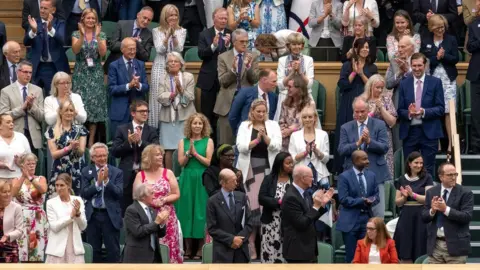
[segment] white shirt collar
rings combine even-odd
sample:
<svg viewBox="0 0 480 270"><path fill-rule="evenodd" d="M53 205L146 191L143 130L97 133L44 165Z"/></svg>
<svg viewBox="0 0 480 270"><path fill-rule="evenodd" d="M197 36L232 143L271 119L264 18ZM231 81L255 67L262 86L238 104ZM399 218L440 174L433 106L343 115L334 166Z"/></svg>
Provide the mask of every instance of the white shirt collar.
<svg viewBox="0 0 480 270"><path fill-rule="evenodd" d="M297 189L302 197L305 195L303 195L305 191L306 190L304 190L300 187L294 182L293 181L293 186Z"/></svg>
<svg viewBox="0 0 480 270"><path fill-rule="evenodd" d="M447 196L448 196L450 195L453 188L454 187L446 188L444 187L442 183L441 186L441 191L440 196L443 196L444 190L447 190L448 192Z"/></svg>
<svg viewBox="0 0 480 270"><path fill-rule="evenodd" d="M132 119L133 130L135 131L137 126L141 126L142 127L142 131L144 127L144 124L138 124L133 120Z"/></svg>
<svg viewBox="0 0 480 270"><path fill-rule="evenodd" d="M236 56L239 54L238 50L237 52L235 48L233 48L234 56ZM244 53L240 53L243 55L244 55Z"/></svg>
<svg viewBox="0 0 480 270"><path fill-rule="evenodd" d="M357 175L360 173L363 173L363 171L360 171L354 167L352 167L356 176Z"/></svg>
<svg viewBox="0 0 480 270"><path fill-rule="evenodd" d="M258 88L258 92L259 96L262 96L264 93L268 95L266 91L264 91L259 87L261 86L256 87Z"/></svg>
<svg viewBox="0 0 480 270"><path fill-rule="evenodd" d="M369 118L368 116L365 121L363 123L366 127L367 126ZM357 121L357 127L361 127L360 126L362 123L361 122Z"/></svg>
<svg viewBox="0 0 480 270"><path fill-rule="evenodd" d="M140 201L136 201L141 205L142 209L144 209L145 212L145 208L148 208L148 206L144 203Z"/></svg>
<svg viewBox="0 0 480 270"><path fill-rule="evenodd" d="M218 34L220 31L223 35L225 31L225 29L221 30L219 30L215 27L214 26L215 34Z"/></svg>
<svg viewBox="0 0 480 270"><path fill-rule="evenodd" d="M425 79L425 73L424 73L421 78L417 79L418 78L414 77L414 82L416 87L417 81L421 81L422 82L422 86L423 86Z"/></svg>
<svg viewBox="0 0 480 270"><path fill-rule="evenodd" d="M27 93L28 91L28 84L26 85L22 85L17 79L16 83L20 90L22 91L23 89L23 87L27 87Z"/></svg>
<svg viewBox="0 0 480 270"><path fill-rule="evenodd" d="M123 60L125 65L128 66L128 61L132 61L132 67L134 64L134 59L128 60L124 57L126 56L122 56Z"/></svg>

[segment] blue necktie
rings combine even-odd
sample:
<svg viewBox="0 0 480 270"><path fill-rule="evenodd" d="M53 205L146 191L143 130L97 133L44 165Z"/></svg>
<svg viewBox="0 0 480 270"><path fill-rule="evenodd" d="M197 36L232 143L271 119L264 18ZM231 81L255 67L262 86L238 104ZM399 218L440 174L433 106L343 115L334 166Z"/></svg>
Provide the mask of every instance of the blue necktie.
<svg viewBox="0 0 480 270"><path fill-rule="evenodd" d="M128 64L127 71L129 79L130 80L134 79L133 78L133 68L132 61L130 60L126 63Z"/></svg>
<svg viewBox="0 0 480 270"><path fill-rule="evenodd" d="M153 233L150 236L150 242L152 243L150 243L153 250L155 250L155 237ZM148 207L145 207L145 210L150 224L153 220L152 219L151 213Z"/></svg>
<svg viewBox="0 0 480 270"><path fill-rule="evenodd" d="M238 62L237 79L237 90L238 92L241 88L241 77L243 66L243 56L240 52L237 56L238 58L237 64Z"/></svg>
<svg viewBox="0 0 480 270"><path fill-rule="evenodd" d="M437 216L436 224L437 228L439 228L443 227L443 222L444 214L442 213L438 213L438 218ZM446 205L447 199L447 197L448 191L449 190L445 189L442 197Z"/></svg>
<svg viewBox="0 0 480 270"><path fill-rule="evenodd" d="M139 28L135 28L134 31L133 37L138 37L139 36L140 30Z"/></svg>
<svg viewBox="0 0 480 270"><path fill-rule="evenodd" d="M220 52L222 52L224 47L223 33L221 32L219 32L218 35L219 35L218 50Z"/></svg>
<svg viewBox="0 0 480 270"><path fill-rule="evenodd" d="M29 130L28 121L28 111L25 111L24 122L24 130ZM27 87L24 86L22 89L23 91L23 102L25 102L28 94L27 93Z"/></svg>
<svg viewBox="0 0 480 270"><path fill-rule="evenodd" d="M103 205L102 198L104 186L102 181L101 188L102 186L102 190L97 192L97 194L95 196L94 202L94 206L97 208L102 208ZM98 178L98 174L99 170L97 170L97 176Z"/></svg>
<svg viewBox="0 0 480 270"><path fill-rule="evenodd" d="M360 192L362 197L365 197L366 193L366 188L364 182L363 173L359 173L358 176L360 188Z"/></svg>
<svg viewBox="0 0 480 270"><path fill-rule="evenodd" d="M362 136L364 128L365 128L365 124L363 123L361 123L360 127L359 138ZM360 146L361 149L363 150L365 147L365 143L362 143Z"/></svg>
<svg viewBox="0 0 480 270"><path fill-rule="evenodd" d="M231 213L234 214L235 212L235 204L233 198L233 194L231 191L228 195L229 199L229 208Z"/></svg>
<svg viewBox="0 0 480 270"><path fill-rule="evenodd" d="M47 22L43 23L43 28L42 45L42 56L41 56L43 61L48 61L48 51L49 53L48 44L48 33Z"/></svg>
<svg viewBox="0 0 480 270"><path fill-rule="evenodd" d="M12 64L11 68L12 70L12 74L11 79L12 77L12 83L16 81L17 81L16 66L16 64Z"/></svg>

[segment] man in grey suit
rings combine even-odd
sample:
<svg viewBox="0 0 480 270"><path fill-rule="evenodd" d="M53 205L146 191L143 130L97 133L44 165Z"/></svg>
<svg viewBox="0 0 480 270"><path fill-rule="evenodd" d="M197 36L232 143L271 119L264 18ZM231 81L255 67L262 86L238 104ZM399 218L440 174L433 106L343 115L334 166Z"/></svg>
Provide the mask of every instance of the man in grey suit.
<svg viewBox="0 0 480 270"><path fill-rule="evenodd" d="M351 169L353 166L351 157L353 152L357 150L363 150L368 154L369 166L369 170L373 172L378 186L380 196L380 202L372 208L375 217L384 217L385 205L385 201L384 182L391 179L385 157L388 150L388 137L386 127L384 121L368 117L368 105L365 99L361 97L357 97L352 104L355 119L342 125L340 132L340 142L338 147L338 151L344 161L344 171Z"/></svg>
<svg viewBox="0 0 480 270"><path fill-rule="evenodd" d="M232 41L234 48L218 56L218 62L217 67L220 86L220 90L218 94L214 109L214 113L219 115L217 129L219 133L217 140L218 145L225 144L233 144L236 134L232 134L228 118L228 116L234 97L242 87L249 87L256 83L259 71L258 66L258 57L247 50L248 40L248 33L242 29L236 29L232 34Z"/></svg>
<svg viewBox="0 0 480 270"><path fill-rule="evenodd" d="M117 22L117 28L112 37L111 43L108 45L111 52L104 65L104 71L106 75L108 72L110 63L116 60L122 56L121 47L122 40L127 37L131 37L135 39L137 45L136 58L146 63L149 59L151 50L153 46L153 38L152 33L148 26L152 20L154 14L151 7L145 6L137 13L137 20L122 20Z"/></svg>
<svg viewBox="0 0 480 270"><path fill-rule="evenodd" d="M43 91L41 88L30 83L32 76L32 63L26 61L22 61L18 64L17 71L17 81L2 89L0 96L0 113L8 113L12 115L14 122L15 131L22 133L27 137L32 150L41 148L42 144L41 124L44 118L44 104Z"/></svg>
<svg viewBox="0 0 480 270"><path fill-rule="evenodd" d="M207 203L207 227L208 233L213 237L213 263L249 263L250 257L248 246L248 239L252 230L252 226L250 216L250 210L247 201L246 195L242 192L234 191L237 185L236 181L237 177L233 171L229 169L223 169L219 175L219 180L222 187L221 191L210 197Z"/></svg>

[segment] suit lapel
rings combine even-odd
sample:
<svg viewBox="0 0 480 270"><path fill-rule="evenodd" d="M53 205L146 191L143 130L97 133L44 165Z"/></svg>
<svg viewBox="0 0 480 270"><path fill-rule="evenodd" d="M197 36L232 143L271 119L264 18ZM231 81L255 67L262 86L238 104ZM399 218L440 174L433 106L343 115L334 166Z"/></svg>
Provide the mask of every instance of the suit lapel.
<svg viewBox="0 0 480 270"><path fill-rule="evenodd" d="M142 219L143 217L143 222L144 224L148 224L149 223L149 219L145 212L145 211L142 207L138 201L134 201L135 205L135 206L141 217ZM153 220L153 215L152 218ZM149 209L150 211L150 208Z"/></svg>
<svg viewBox="0 0 480 270"><path fill-rule="evenodd" d="M23 98L21 94L20 95L20 90L22 89L19 89L18 84L14 82L12 85L12 91L14 92L13 94L16 99L17 99L17 104L23 104L24 102L23 103ZM27 84L27 88L28 90L28 86Z"/></svg>
<svg viewBox="0 0 480 270"><path fill-rule="evenodd" d="M120 74L121 73L123 74L126 81L129 82L130 82L130 81L128 77L128 73L125 65L123 56L121 56L118 60Z"/></svg>
<svg viewBox="0 0 480 270"><path fill-rule="evenodd" d="M224 198L223 194L221 191L216 194L218 194L218 198L217 196L220 206L221 204L221 207L225 212L227 216L231 219L232 223L235 223L235 219L232 215L229 208L227 203Z"/></svg>
<svg viewBox="0 0 480 270"><path fill-rule="evenodd" d="M425 77L423 85L422 96L421 104L423 108L423 103L424 103L423 101L428 88L428 84L429 80L427 75L425 73Z"/></svg>
<svg viewBox="0 0 480 270"><path fill-rule="evenodd" d="M360 185L358 181L357 174L356 176L354 169L353 171L353 167L350 171L352 177L350 177L351 181L353 181L353 185L355 186L355 189L359 195L360 193Z"/></svg>
<svg viewBox="0 0 480 270"><path fill-rule="evenodd" d="M291 186L292 190L297 197L301 202L302 206L304 210L304 211L308 211L308 207L305 201L304 196L303 197L295 186ZM305 190L304 193L306 192Z"/></svg>
<svg viewBox="0 0 480 270"><path fill-rule="evenodd" d="M354 138L355 140L353 141L357 142L359 140L358 127L357 121L353 121L352 128L351 132L354 134Z"/></svg>
<svg viewBox="0 0 480 270"><path fill-rule="evenodd" d="M447 201L446 204L448 206L452 204L454 202L458 192L458 190L457 186L456 186L452 188L450 196L449 196Z"/></svg>

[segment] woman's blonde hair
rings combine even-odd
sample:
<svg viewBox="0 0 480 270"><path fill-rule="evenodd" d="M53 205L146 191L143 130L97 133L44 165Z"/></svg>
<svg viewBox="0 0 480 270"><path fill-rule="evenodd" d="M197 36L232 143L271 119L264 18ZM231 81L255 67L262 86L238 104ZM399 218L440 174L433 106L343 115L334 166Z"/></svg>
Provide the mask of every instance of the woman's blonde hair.
<svg viewBox="0 0 480 270"><path fill-rule="evenodd" d="M292 34L288 35L286 42L287 44L287 48L291 48L289 47L294 44L299 44L304 45L305 43L304 37L303 34L299 33L290 33Z"/></svg>
<svg viewBox="0 0 480 270"><path fill-rule="evenodd" d="M265 100L261 99L255 99L252 103L250 108L248 116L248 119L252 125L255 119L253 114L255 109L259 106L265 106L266 110L267 108L267 104ZM264 122L268 119L268 112L266 112Z"/></svg>
<svg viewBox="0 0 480 270"><path fill-rule="evenodd" d="M201 137L203 138L205 137L209 137L211 133L211 127L209 121L203 114L199 113L195 113L191 115L190 115L186 121L185 120L184 131L184 136L188 139L190 139L192 135L191 125L195 118L199 118L202 122L203 124L203 128L201 133Z"/></svg>
<svg viewBox="0 0 480 270"><path fill-rule="evenodd" d="M433 32L439 26L444 26L446 32L448 29L448 22L446 18L442 15L438 14L434 14L433 17L432 15L428 21L428 28L430 32Z"/></svg>
<svg viewBox="0 0 480 270"><path fill-rule="evenodd" d="M71 83L71 81L70 75L62 71L60 71L55 74L52 80L51 87L51 93L54 97L58 97L58 86L57 88L58 83L62 80L65 80ZM71 84L70 85L70 91L71 89Z"/></svg>
<svg viewBox="0 0 480 270"><path fill-rule="evenodd" d="M317 113L316 109L315 109L311 106L307 106L303 108L301 112L300 123L301 121L302 126L304 126L303 123L303 116L311 113L314 117L314 128L317 127L319 119L318 113Z"/></svg>
<svg viewBox="0 0 480 270"><path fill-rule="evenodd" d="M11 181L6 179L0 179L0 191L3 191L4 190L7 185L10 189L11 191L12 186Z"/></svg>
<svg viewBox="0 0 480 270"><path fill-rule="evenodd" d="M162 146L161 146L157 144L150 144L144 149L141 155L141 166L142 170L148 171L149 170L152 168L152 159L154 151L159 150L162 155L162 157L165 153L165 151Z"/></svg>
<svg viewBox="0 0 480 270"><path fill-rule="evenodd" d="M91 8L87 8L83 10L80 21L82 24L84 20L87 15L91 13L94 14L94 15L96 19L96 23L98 23L99 22L98 17L98 15L95 9Z"/></svg>
<svg viewBox="0 0 480 270"><path fill-rule="evenodd" d="M384 88L381 95L382 95L385 93L386 89L386 83L385 79L382 75L378 74L375 74L370 77L365 85L363 94L360 96L363 97L366 101L370 100L370 99L372 96L373 87L379 82L383 82L384 84Z"/></svg>
<svg viewBox="0 0 480 270"><path fill-rule="evenodd" d="M233 7L231 8L237 7L239 8L245 6L244 4L245 0L231 0L230 5L231 6Z"/></svg>
<svg viewBox="0 0 480 270"><path fill-rule="evenodd" d="M26 153L28 154L24 154L20 159L20 165L22 166L29 160L35 160L33 161L38 162L38 159L36 155L32 153Z"/></svg>
<svg viewBox="0 0 480 270"><path fill-rule="evenodd" d="M53 129L54 137L54 139L58 139L62 134L63 133L62 126L62 116L61 114L64 109L70 107L70 106L74 108L73 109L75 112L75 107L73 103L70 99L68 99L61 103L60 103L59 107L57 110L57 120ZM72 122L73 124L73 119Z"/></svg>
<svg viewBox="0 0 480 270"><path fill-rule="evenodd" d="M169 26L167 21L168 19L169 14L170 15L172 10L175 11L178 17L178 20L179 20L180 20L180 16L178 8L174 5L172 4L168 4L163 7L163 8L160 15L159 26L158 26L160 31L165 33L168 30ZM175 25L174 30L177 30L181 28L178 21L176 26Z"/></svg>
<svg viewBox="0 0 480 270"><path fill-rule="evenodd" d="M366 234L364 239L365 245L371 244L372 243L376 245L378 249L381 249L385 247L388 239L392 239L387 231L386 226L382 218L376 217L372 217L374 218L370 218L368 222L370 222L374 224L376 229L376 237L375 241L372 241L368 236L368 234Z"/></svg>

